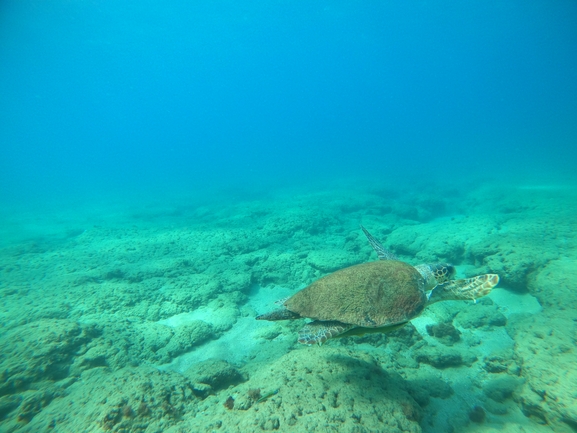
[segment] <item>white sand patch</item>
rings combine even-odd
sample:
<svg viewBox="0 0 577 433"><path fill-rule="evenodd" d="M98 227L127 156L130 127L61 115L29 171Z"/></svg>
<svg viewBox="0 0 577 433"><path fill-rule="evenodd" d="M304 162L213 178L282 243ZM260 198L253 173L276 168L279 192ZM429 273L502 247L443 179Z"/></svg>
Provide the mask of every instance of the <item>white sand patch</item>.
<svg viewBox="0 0 577 433"><path fill-rule="evenodd" d="M423 338L429 343L435 345L437 341L427 333L426 327L444 321L444 319L437 314L431 310L426 310L422 315L412 320L411 323L416 329Z"/></svg>
<svg viewBox="0 0 577 433"><path fill-rule="evenodd" d="M506 331L505 327L495 327L488 329L466 329L457 325L456 327L461 333L461 340L452 346L455 349L472 349L477 356L482 357L506 348L512 348L514 343ZM440 304L425 311L420 317L416 318L411 321L419 333L430 345L435 346L440 344L435 338L429 335L426 329L428 325L432 325L450 320L451 316L448 305L458 305L459 301L447 302L441 306Z"/></svg>
<svg viewBox="0 0 577 433"><path fill-rule="evenodd" d="M276 301L291 296L299 290L295 291L279 286L267 286L265 287L255 286L251 291L248 305L253 308L259 315L281 307L275 304Z"/></svg>
<svg viewBox="0 0 577 433"><path fill-rule="evenodd" d="M221 359L233 363L242 363L257 356L258 352L267 341L262 339L255 338L253 334L260 328L266 326L266 322L255 321L253 317L244 317L237 320L233 327L227 332L224 333L219 339L210 341L202 345L190 352L176 358L169 364L163 367L179 372L183 372L190 368L194 364L210 359Z"/></svg>
<svg viewBox="0 0 577 433"><path fill-rule="evenodd" d="M522 294L513 292L509 290L503 290L495 289L488 296L498 305L501 312L504 315L509 319L512 316L517 314L530 315L541 313L542 308L536 297L528 293L524 293Z"/></svg>
<svg viewBox="0 0 577 433"><path fill-rule="evenodd" d="M472 336L469 340L464 334L464 341L472 341L479 344L475 348L476 355L481 359L485 356L489 356L500 352L506 349L512 349L514 346L514 340L509 335L504 327L497 328L493 328L489 330L479 329L467 332ZM460 329L461 333L465 334L465 332Z"/></svg>
<svg viewBox="0 0 577 433"><path fill-rule="evenodd" d="M162 366L162 368L183 372L195 364L210 359L219 359L238 364L250 361L261 361L280 356L286 352L288 346L293 344L294 336L288 336L279 323L255 320L256 315L279 308L275 301L291 295L291 291L285 288L269 286L271 287L255 287L251 293L249 301L241 310L230 308L222 308L202 307L192 312L179 314L158 322L168 326L175 327L180 326L195 320L201 320L210 324L217 330L226 330L218 339L209 341L199 346L190 352L173 359L171 363ZM242 312L244 316L238 317Z"/></svg>
<svg viewBox="0 0 577 433"><path fill-rule="evenodd" d="M239 315L239 311L231 307L213 308L209 306L203 306L191 312L178 314L174 316L159 321L158 323L174 328L199 320L203 321L211 325L216 331L220 331L228 329L233 326Z"/></svg>

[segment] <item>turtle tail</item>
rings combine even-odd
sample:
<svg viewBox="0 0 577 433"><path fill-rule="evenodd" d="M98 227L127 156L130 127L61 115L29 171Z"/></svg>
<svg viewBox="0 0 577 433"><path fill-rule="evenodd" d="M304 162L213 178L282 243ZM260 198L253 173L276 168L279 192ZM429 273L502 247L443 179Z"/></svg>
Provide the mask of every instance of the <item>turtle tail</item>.
<svg viewBox="0 0 577 433"><path fill-rule="evenodd" d="M298 314L293 312L287 309L278 309L273 311L256 317L256 320L266 320L271 321L288 320L292 320L297 319L302 317Z"/></svg>

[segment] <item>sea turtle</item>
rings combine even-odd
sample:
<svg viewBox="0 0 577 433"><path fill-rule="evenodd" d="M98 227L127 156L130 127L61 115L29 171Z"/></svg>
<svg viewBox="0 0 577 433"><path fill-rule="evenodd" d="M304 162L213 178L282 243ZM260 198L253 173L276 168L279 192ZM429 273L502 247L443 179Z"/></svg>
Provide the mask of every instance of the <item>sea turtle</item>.
<svg viewBox="0 0 577 433"><path fill-rule="evenodd" d="M402 326L420 314L426 306L432 303L445 300L475 300L488 294L499 281L498 274L487 274L465 279L451 280L455 273L455 268L447 263L425 264L416 266L400 261L390 252L385 249L365 228L360 226L380 260L347 267L321 278L292 296L276 302L284 307L255 318L272 321L305 318L314 319L299 331L299 342L305 344L321 344L330 338L339 336L358 335L375 332L388 332Z"/></svg>

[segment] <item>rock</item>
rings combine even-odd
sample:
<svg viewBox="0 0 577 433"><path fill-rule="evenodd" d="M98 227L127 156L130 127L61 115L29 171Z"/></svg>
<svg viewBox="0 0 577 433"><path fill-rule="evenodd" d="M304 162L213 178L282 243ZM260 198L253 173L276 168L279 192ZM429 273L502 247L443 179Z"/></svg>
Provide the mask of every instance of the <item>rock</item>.
<svg viewBox="0 0 577 433"><path fill-rule="evenodd" d="M163 348L159 350L159 355L167 354L167 359L171 359L184 353L191 350L195 346L200 344L213 336L213 331L211 326L205 322L200 320L195 320L193 322L174 328L174 333L167 344Z"/></svg>
<svg viewBox="0 0 577 433"><path fill-rule="evenodd" d="M244 381L245 379L241 372L235 367L226 361L222 360L208 360L194 365L184 372L184 376L188 378L194 385L194 390L197 395L205 398L209 394L229 387L229 386L238 384Z"/></svg>
<svg viewBox="0 0 577 433"><path fill-rule="evenodd" d="M428 376L410 381L408 385L408 390L411 395L421 406L426 406L429 402L430 397L445 399L450 397L454 392L450 385L447 382L437 378Z"/></svg>
<svg viewBox="0 0 577 433"><path fill-rule="evenodd" d="M386 334L394 344L402 345L408 347L412 347L418 343L423 342L423 338L417 330L412 323L408 323L408 324L388 334Z"/></svg>
<svg viewBox="0 0 577 433"><path fill-rule="evenodd" d="M213 431L215 418L222 422L220 430L230 433L237 433L269 429L290 433L331 430L347 433L364 431L422 433L418 423L422 415L422 409L406 390L405 382L396 375L390 375L369 355L357 349L353 350L324 346L312 355L310 350L293 350L255 372L248 381L217 395L211 395L204 399L197 410L210 412L210 417L187 417L181 425L164 433L174 433L190 430L197 431ZM264 396L278 389L278 393L259 403L255 403L249 396L249 390L259 388ZM234 398L234 407L230 410L222 406L229 396Z"/></svg>
<svg viewBox="0 0 577 433"><path fill-rule="evenodd" d="M180 422L184 414L194 417L199 400L193 395L191 383L178 373L158 371L155 367L141 366L137 368L125 368L112 373L104 369L93 369L83 372L81 380L68 387L67 394L54 400L31 420L21 431L27 433L50 431L58 431L75 432L86 431L87 425L96 430L126 432L163 431ZM31 401L30 410L36 410L42 403L35 397Z"/></svg>
<svg viewBox="0 0 577 433"><path fill-rule="evenodd" d="M499 403L503 403L507 399L511 398L515 390L523 383L522 379L515 377L499 375L499 377L492 378L483 384L483 391L487 397Z"/></svg>
<svg viewBox="0 0 577 433"><path fill-rule="evenodd" d="M0 421L4 419L10 412L17 408L22 403L23 397L18 394L13 395L7 395L0 397Z"/></svg>
<svg viewBox="0 0 577 433"><path fill-rule="evenodd" d="M476 356L469 354L463 354L459 351L447 350L436 347L426 346L417 352L415 359L420 363L426 363L438 369L442 369L450 367L457 367L463 365L470 365L477 359Z"/></svg>
<svg viewBox="0 0 577 433"><path fill-rule="evenodd" d="M577 292L575 289L575 282L577 279L577 270L575 264L575 260L566 259L554 260L550 262L533 275L528 284L529 291L538 299L540 304L546 309L551 309L555 311L559 311L572 310L577 300Z"/></svg>
<svg viewBox="0 0 577 433"><path fill-rule="evenodd" d="M469 413L469 417L472 422L479 423L483 423L485 419L486 416L485 411L481 406L474 406Z"/></svg>
<svg viewBox="0 0 577 433"><path fill-rule="evenodd" d="M29 391L23 394L23 399L18 409L17 418L18 421L28 423L39 413L47 406L48 406L53 399L65 395L64 391L58 387L54 386L40 391Z"/></svg>
<svg viewBox="0 0 577 433"><path fill-rule="evenodd" d="M492 399L486 399L485 404L484 402L484 407L486 411L495 415L504 415L508 413L509 412L509 408L507 404L505 403L500 403Z"/></svg>
<svg viewBox="0 0 577 433"><path fill-rule="evenodd" d="M450 323L438 323L440 324L428 325L425 327L429 335L435 337L442 343L446 345L450 346L460 340L461 333Z"/></svg>
<svg viewBox="0 0 577 433"><path fill-rule="evenodd" d="M260 338L268 340L273 340L277 337L283 333L283 329L279 326L267 326L269 327L264 327L256 330L253 334L253 338Z"/></svg>
<svg viewBox="0 0 577 433"><path fill-rule="evenodd" d="M358 263L358 259L353 255L341 249L321 249L323 250L311 251L308 255L307 260L308 264L324 273L330 273L338 270Z"/></svg>
<svg viewBox="0 0 577 433"><path fill-rule="evenodd" d="M458 313L455 319L462 328L470 328L474 329L481 328L486 328L498 326L505 326L507 322L506 317L499 311L497 306L488 298L483 298L474 305L467 306Z"/></svg>
<svg viewBox="0 0 577 433"><path fill-rule="evenodd" d="M577 412L575 404L575 389L577 389L577 373L575 369L575 353L574 348L577 341L577 324L572 310L555 310L550 317L545 311L537 317L533 316L521 318L512 322L508 329L515 341L515 352L522 366L521 377L526 380L526 384L515 391L515 400L519 402L524 413L527 417L535 418L537 422L550 424L555 431L564 431L568 426L577 425Z"/></svg>
<svg viewBox="0 0 577 433"><path fill-rule="evenodd" d="M55 382L68 376L75 357L99 332L94 326L82 325L68 319L44 319L11 329L0 338L0 347L2 347L2 359L0 363L0 395L19 393L28 389L34 382Z"/></svg>
<svg viewBox="0 0 577 433"><path fill-rule="evenodd" d="M520 374L521 369L516 360L513 351L508 350L503 352L492 354L488 356L483 359L483 369L489 373L507 373L516 376Z"/></svg>
<svg viewBox="0 0 577 433"><path fill-rule="evenodd" d="M139 365L144 362L159 364L168 363L175 357L190 350L194 347L213 337L214 333L211 326L203 321L197 320L173 328L156 322L144 321L118 320L110 316L102 316L95 325L102 335L89 343L85 352L80 354L75 361L73 368L74 374L78 374L86 369L105 366L115 369Z"/></svg>

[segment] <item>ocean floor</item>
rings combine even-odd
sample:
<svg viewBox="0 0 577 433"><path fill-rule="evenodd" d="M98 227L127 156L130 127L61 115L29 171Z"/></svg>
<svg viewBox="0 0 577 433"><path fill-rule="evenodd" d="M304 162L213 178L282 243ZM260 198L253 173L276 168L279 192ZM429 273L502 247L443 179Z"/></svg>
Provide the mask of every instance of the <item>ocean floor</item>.
<svg viewBox="0 0 577 433"><path fill-rule="evenodd" d="M72 206L27 213L3 211L0 256L0 432L93 432L154 433L279 431L284 432L500 432L572 433L577 432L577 188L569 185L509 184L410 185L344 182L340 185L252 194L232 191L204 200L184 197L111 204L104 202L79 209ZM332 271L378 258L359 229L361 223L401 259L413 264L445 260L457 266L459 278L494 272L502 279L490 295L475 302L449 301L433 304L408 325L391 333L334 339L321 346L299 345L296 333L305 321L257 322L255 316L276 308L275 303Z"/></svg>

